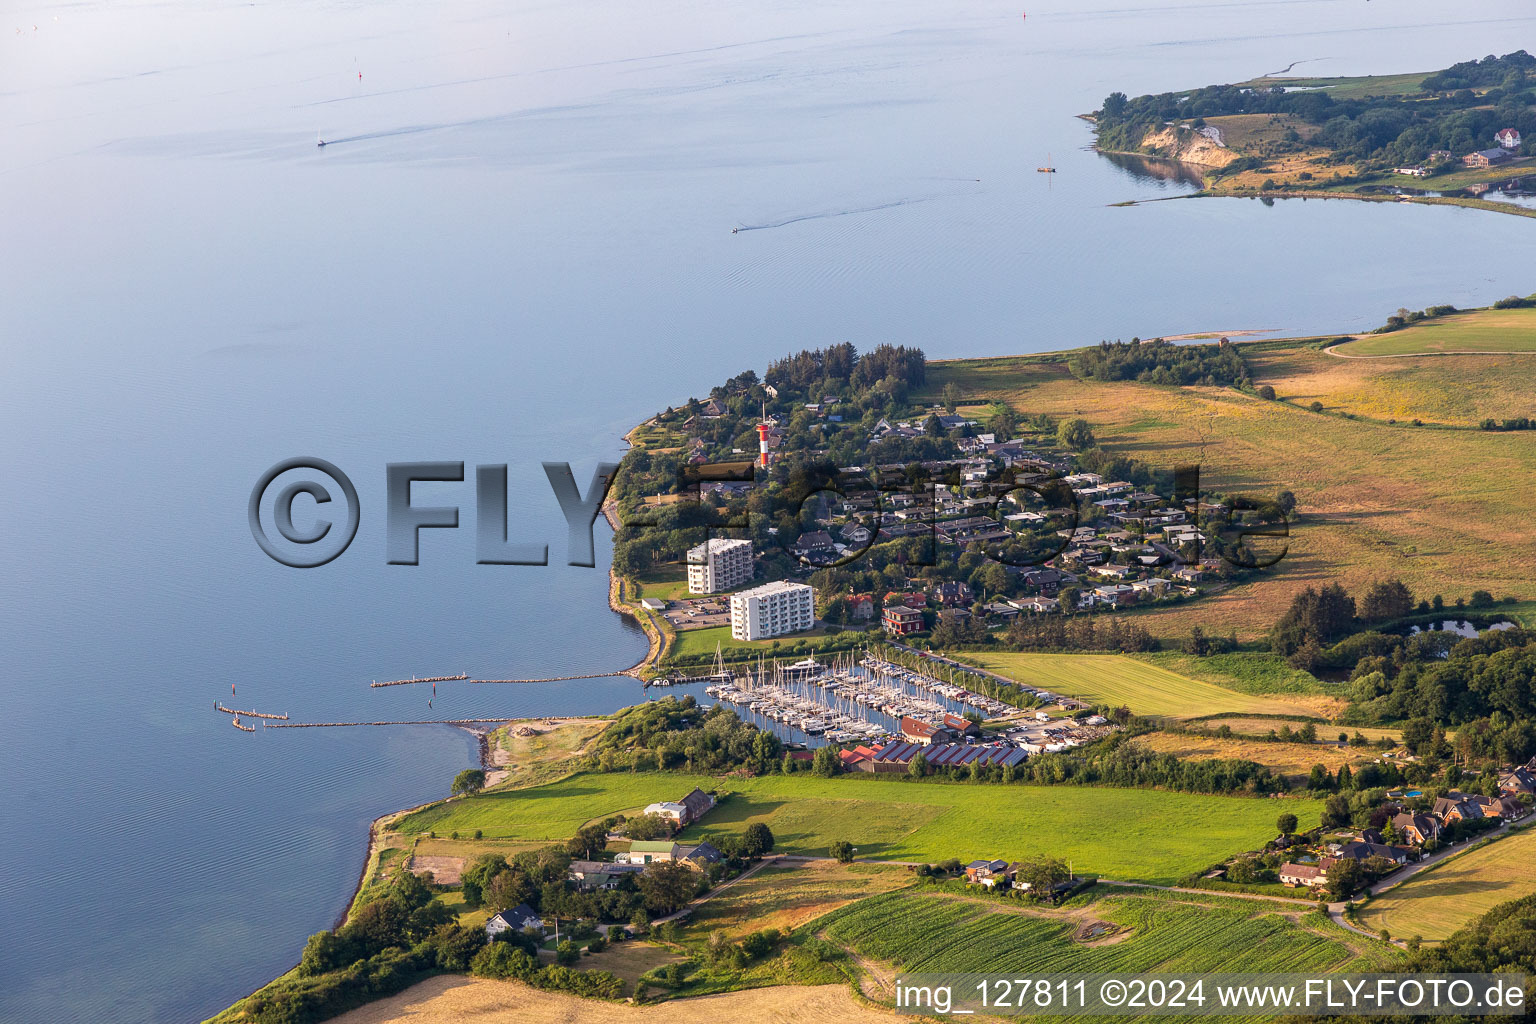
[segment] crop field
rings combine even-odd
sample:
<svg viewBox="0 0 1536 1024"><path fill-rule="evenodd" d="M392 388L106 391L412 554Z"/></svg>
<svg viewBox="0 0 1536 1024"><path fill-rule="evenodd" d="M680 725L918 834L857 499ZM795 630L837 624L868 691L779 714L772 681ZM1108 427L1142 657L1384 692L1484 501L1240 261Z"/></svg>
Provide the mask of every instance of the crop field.
<svg viewBox="0 0 1536 1024"><path fill-rule="evenodd" d="M1247 358L1256 384L1273 386L1279 398L1306 408L1314 401L1321 402L1326 412L1367 418L1385 423L1393 419L1406 427L1416 418L1427 424L1474 427L1487 418L1501 419L1536 413L1530 390L1536 381L1536 367L1527 356L1447 355L1430 358L1341 358L1310 347L1261 351ZM1353 351L1356 345L1371 344L1408 333L1402 332L1341 345L1340 351Z"/></svg>
<svg viewBox="0 0 1536 1024"><path fill-rule="evenodd" d="M1326 929L1316 911L1281 912L1272 904L1192 897L1171 899L1133 895L1099 895L1078 912L1123 930L1114 941L1097 944L1073 940L1079 922L1072 915L1017 911L1006 902L969 900L918 890L870 898L831 915L824 930L827 938L909 972L959 972L1036 974L1077 972L1134 973L1160 972L1259 971L1286 972L1368 970L1396 960L1395 951L1361 936L1358 941L1341 939L1339 930Z"/></svg>
<svg viewBox="0 0 1536 1024"><path fill-rule="evenodd" d="M1306 697L1266 696L1241 693L1170 671L1155 664L1120 655L1104 654L1049 654L968 652L961 657L982 667L1027 684L1062 694L1127 706L1136 714L1184 719L1225 712L1308 716L1316 714L1304 702Z"/></svg>
<svg viewBox="0 0 1536 1024"><path fill-rule="evenodd" d="M1374 929L1386 928L1396 937L1418 935L1428 941L1440 941L1500 903L1536 893L1536 875L1531 870L1536 861L1536 828L1527 827L1520 832L1453 859L1372 899L1358 912L1361 925Z"/></svg>
<svg viewBox="0 0 1536 1024"><path fill-rule="evenodd" d="M1259 637L1301 588L1334 582L1357 591L1381 579L1400 578L1419 596L1442 593L1448 601L1478 589L1536 599L1536 538L1527 527L1525 484L1536 472L1536 447L1522 433L1424 429L1317 414L1284 402L1270 402L1234 389L1077 380L1060 362L1021 357L932 363L924 391L937 394L950 379L961 385L965 402L1005 401L1020 412L1085 417L1103 450L1165 468L1200 461L1203 486L1221 492L1271 495L1285 488L1297 495L1299 515L1291 527L1283 559L1254 579L1192 603L1134 612L1134 620L1160 636L1184 636L1195 624L1216 634L1235 630L1241 640Z"/></svg>
<svg viewBox="0 0 1536 1024"><path fill-rule="evenodd" d="M1341 356L1397 356L1468 352L1504 352L1523 353L1536 352L1536 308L1518 309L1483 309L1431 319L1388 334L1364 336L1339 348Z"/></svg>
<svg viewBox="0 0 1536 1024"><path fill-rule="evenodd" d="M1307 775L1314 764L1322 764L1334 773L1345 764L1354 766L1379 756L1379 750L1341 748L1332 743L1309 744L1234 738L1229 739L1173 733L1157 732L1139 738L1139 742L1160 753L1170 753L1182 759L1245 759L1264 765L1291 778ZM1282 723L1272 723L1264 729L1272 728Z"/></svg>
<svg viewBox="0 0 1536 1024"><path fill-rule="evenodd" d="M1154 790L919 782L861 776L825 779L805 774L718 779L686 773L583 773L537 787L491 791L438 804L404 817L395 827L405 834L483 831L485 838L528 842L565 840L585 823L619 813L632 814L651 802L678 798L694 787L729 791L729 796L700 823L683 832L684 840L742 832L753 822L763 821L774 832L779 852L824 857L831 843L844 839L858 847L858 856L883 860L936 862L947 858L1056 856L1072 862L1079 870L1119 879L1168 883L1268 838L1281 805L1272 800L1198 795ZM1322 804L1312 800L1286 800L1282 805L1308 827L1317 821ZM1094 827L1082 826L1088 814Z"/></svg>

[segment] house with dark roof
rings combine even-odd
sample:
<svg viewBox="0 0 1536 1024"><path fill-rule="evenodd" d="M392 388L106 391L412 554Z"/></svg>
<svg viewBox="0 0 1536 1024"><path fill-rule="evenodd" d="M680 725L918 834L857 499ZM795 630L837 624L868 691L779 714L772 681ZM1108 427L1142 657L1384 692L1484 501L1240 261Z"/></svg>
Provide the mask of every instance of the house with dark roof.
<svg viewBox="0 0 1536 1024"><path fill-rule="evenodd" d="M1430 815L1402 812L1392 817L1391 822L1398 835L1414 845L1421 845L1433 839L1438 839L1440 832L1439 822Z"/></svg>
<svg viewBox="0 0 1536 1024"><path fill-rule="evenodd" d="M1447 824L1459 820L1475 820L1484 817L1481 803L1477 799L1455 791L1451 791L1436 799L1432 812Z"/></svg>
<svg viewBox="0 0 1536 1024"><path fill-rule="evenodd" d="M704 841L694 846L680 848L677 860L701 871L706 871L715 864L721 863L724 859L724 855L708 841Z"/></svg>
<svg viewBox="0 0 1536 1024"><path fill-rule="evenodd" d="M576 882L578 888L583 890L606 889L616 888L625 875L638 874L644 870L643 865L627 863L573 860L568 869L569 877Z"/></svg>
<svg viewBox="0 0 1536 1024"><path fill-rule="evenodd" d="M496 913L487 920L485 927L487 938L493 940L499 935L505 932L520 933L530 929L543 933L545 926L538 913L525 904L520 904L513 908Z"/></svg>
<svg viewBox="0 0 1536 1024"><path fill-rule="evenodd" d="M1502 792L1515 795L1524 794L1536 795L1536 773L1529 768L1521 766L1500 778L1499 783Z"/></svg>
<svg viewBox="0 0 1536 1024"><path fill-rule="evenodd" d="M974 721L955 714L946 713L941 716L940 724L945 728L965 739L979 738L982 732L981 727Z"/></svg>
<svg viewBox="0 0 1536 1024"><path fill-rule="evenodd" d="M1484 817L1497 817L1507 821L1517 820L1530 813L1531 807L1512 794L1502 794L1496 797L1481 797L1477 798L1481 803Z"/></svg>
<svg viewBox="0 0 1536 1024"><path fill-rule="evenodd" d="M1399 865L1406 864L1410 856L1410 851L1404 848L1364 842L1352 842L1343 845L1336 859L1349 859L1363 862L1374 857L1380 857Z"/></svg>
<svg viewBox="0 0 1536 1024"><path fill-rule="evenodd" d="M680 801L685 810L685 814L683 820L684 824L690 824L697 821L706 813L716 805L715 797L695 788Z"/></svg>

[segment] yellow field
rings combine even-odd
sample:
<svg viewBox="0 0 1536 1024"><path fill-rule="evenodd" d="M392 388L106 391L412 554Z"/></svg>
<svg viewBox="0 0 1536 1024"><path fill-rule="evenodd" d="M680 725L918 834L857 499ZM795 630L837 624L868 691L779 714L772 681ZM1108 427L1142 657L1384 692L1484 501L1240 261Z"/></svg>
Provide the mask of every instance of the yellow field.
<svg viewBox="0 0 1536 1024"><path fill-rule="evenodd" d="M907 1018L857 1002L846 985L802 987L778 986L673 1001L641 1007L538 990L517 982L484 980L451 975L429 979L401 993L333 1018L335 1024L462 1024L467 1020L482 1024L628 1024L719 1024L723 1021L749 1021L753 1024L887 1024Z"/></svg>
<svg viewBox="0 0 1536 1024"><path fill-rule="evenodd" d="M1172 672L1155 665L1114 654L1057 654L966 652L960 658L1017 681L1067 696L1127 706L1136 714L1184 719L1223 713L1238 713L1317 716L1316 697L1307 695L1256 696L1237 692Z"/></svg>
<svg viewBox="0 0 1536 1024"><path fill-rule="evenodd" d="M1449 355L1428 359L1352 359L1331 355L1313 347L1257 352L1247 357L1255 385L1271 385L1280 399L1304 406L1319 400L1329 413L1348 413L1383 421L1394 419L1406 425L1416 418L1428 424L1475 426L1486 418L1501 419L1536 414L1531 387L1536 374L1527 356ZM1349 351L1379 339L1344 344L1338 351Z"/></svg>
<svg viewBox="0 0 1536 1024"><path fill-rule="evenodd" d="M1345 764L1354 765L1374 759L1378 753L1373 751L1342 749L1331 743L1305 744L1196 736L1159 732L1137 738L1139 742L1160 753L1170 753L1183 759L1237 759L1255 761L1289 777L1306 776L1314 764L1322 764L1335 774ZM1320 734L1327 735L1338 730L1320 729ZM1281 723L1270 722L1269 727L1275 727Z"/></svg>
<svg viewBox="0 0 1536 1024"><path fill-rule="evenodd" d="M1536 893L1536 828L1527 827L1519 833L1496 841L1488 846L1456 858L1369 901L1359 912L1360 924L1372 929L1386 928L1396 937L1420 936L1427 941L1440 941L1498 904Z"/></svg>
<svg viewBox="0 0 1536 1024"><path fill-rule="evenodd" d="M970 402L1003 400L1022 412L1085 417L1105 450L1164 467L1199 462L1203 487L1268 496L1284 488L1294 491L1301 516L1292 529L1285 558L1256 581L1182 606L1138 612L1135 620L1160 635L1185 636L1193 625L1250 639L1263 633L1301 588L1335 582L1357 591L1380 579L1400 578L1417 594L1467 597L1475 589L1536 599L1536 536L1528 528L1526 484L1536 470L1536 445L1520 433L1425 429L1315 414L1282 402L1270 402L1227 388L1172 388L1129 382L1079 382L1060 361L1026 356L931 364L926 390L936 393L954 379Z"/></svg>

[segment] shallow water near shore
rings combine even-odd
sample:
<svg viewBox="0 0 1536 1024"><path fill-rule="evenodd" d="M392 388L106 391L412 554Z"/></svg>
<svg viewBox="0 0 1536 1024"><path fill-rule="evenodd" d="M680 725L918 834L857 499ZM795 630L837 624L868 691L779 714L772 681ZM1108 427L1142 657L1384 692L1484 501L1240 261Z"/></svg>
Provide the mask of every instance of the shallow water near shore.
<svg viewBox="0 0 1536 1024"><path fill-rule="evenodd" d="M641 697L628 677L517 687L438 686L369 689L369 680L418 675L545 677L624 669L644 655L644 636L605 607L607 527L597 525L597 569L566 566L566 527L539 463L569 460L582 487L636 421L788 351L831 342L919 344L932 357L993 355L1220 328L1303 334L1371 328L1399 306L1476 305L1532 288L1536 233L1530 220L1462 209L1366 203L1208 201L1111 208L1193 187L1144 177L1090 152L1085 113L1116 88L1132 94L1245 78L1326 54L1307 74L1383 73L1437 67L1517 45L1536 17L1516 0L1254 3L1029 3L870 3L755 6L440 3L107 5L22 6L0 21L0 267L5 312L0 464L8 481L0 588L0 817L0 1021L118 1024L198 1021L295 963L307 934L332 924L354 888L372 817L437 796L475 756L474 738L450 727L237 732L213 701L319 721L611 712ZM473 483L417 485L415 503L462 506L460 530L423 530L420 566L385 564L384 464L426 459L510 464L512 538L550 545L549 567L476 566ZM258 551L244 518L250 488L269 465L302 454L336 462L358 485L362 527L348 552L320 569L286 569ZM1470 252L1499 258L1439 261L1432 254Z"/></svg>

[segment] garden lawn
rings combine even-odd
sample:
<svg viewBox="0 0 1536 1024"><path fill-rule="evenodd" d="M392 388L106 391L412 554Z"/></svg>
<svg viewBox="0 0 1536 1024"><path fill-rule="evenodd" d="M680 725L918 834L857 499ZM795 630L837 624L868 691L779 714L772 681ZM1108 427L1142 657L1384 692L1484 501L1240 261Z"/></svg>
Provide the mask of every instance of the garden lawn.
<svg viewBox="0 0 1536 1024"><path fill-rule="evenodd" d="M633 814L652 802L678 799L694 787L731 792L721 805L681 835L683 840L743 832L750 823L764 821L776 835L776 851L822 857L838 839L854 843L861 858L932 863L946 859L1057 857L1070 861L1076 870L1118 879L1170 883L1242 850L1255 848L1273 834L1275 817L1283 810L1296 813L1305 828L1317 821L1321 806L1317 801L1221 797L1137 789L914 782L857 775L826 779L805 774L719 779L686 773L581 773L539 787L489 792L444 802L402 818L397 827L408 834L484 831L485 837L554 842L571 837L582 824L620 813Z"/></svg>

